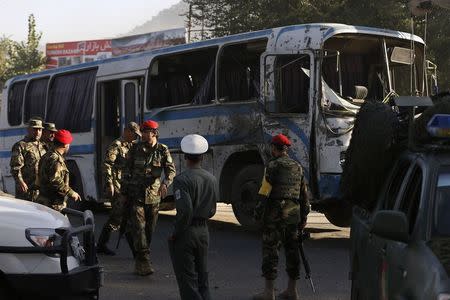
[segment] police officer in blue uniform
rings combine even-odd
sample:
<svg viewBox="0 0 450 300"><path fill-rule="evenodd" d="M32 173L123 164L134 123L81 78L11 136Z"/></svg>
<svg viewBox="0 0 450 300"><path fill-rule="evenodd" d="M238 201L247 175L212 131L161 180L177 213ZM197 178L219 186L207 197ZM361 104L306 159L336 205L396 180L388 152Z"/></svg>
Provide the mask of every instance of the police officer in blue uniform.
<svg viewBox="0 0 450 300"><path fill-rule="evenodd" d="M208 144L205 138L195 133L184 137L181 142L181 149L185 156L187 169L174 178L173 187L177 214L174 231L169 240L170 253L179 288L181 299L192 300L202 300L211 299L208 280L207 261L209 234L207 222L216 212L216 206L219 196L217 181L213 175L201 168L202 156L208 149Z"/></svg>

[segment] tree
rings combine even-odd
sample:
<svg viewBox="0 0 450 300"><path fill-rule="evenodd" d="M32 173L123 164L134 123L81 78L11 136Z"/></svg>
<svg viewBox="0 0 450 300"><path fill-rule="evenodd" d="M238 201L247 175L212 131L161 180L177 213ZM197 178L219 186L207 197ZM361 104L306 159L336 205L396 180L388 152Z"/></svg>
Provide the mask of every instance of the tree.
<svg viewBox="0 0 450 300"><path fill-rule="evenodd" d="M295 24L321 22L329 22L378 27L411 32L411 22L408 6L408 0L381 0L377 1L345 0L211 0L183 0L193 6L192 21L193 25L203 24L209 31L209 35L203 37L216 37L244 32ZM450 10L435 9L429 16L428 41L428 57L438 63L439 79L440 85L446 89L450 88L450 54L448 50L450 45ZM416 25L415 32L423 36L424 28L422 18L414 18Z"/></svg>
<svg viewBox="0 0 450 300"><path fill-rule="evenodd" d="M4 82L10 78L19 75L31 73L42 70L44 68L45 60L43 53L38 48L42 33L38 33L36 30L36 22L33 14L31 14L28 19L28 34L27 41L17 42L5 37L0 40L0 82Z"/></svg>

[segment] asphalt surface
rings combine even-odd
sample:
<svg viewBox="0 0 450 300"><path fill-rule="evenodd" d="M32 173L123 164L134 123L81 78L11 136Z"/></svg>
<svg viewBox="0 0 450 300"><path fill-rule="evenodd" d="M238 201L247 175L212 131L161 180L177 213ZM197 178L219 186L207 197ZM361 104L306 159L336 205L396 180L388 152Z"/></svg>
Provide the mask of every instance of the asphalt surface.
<svg viewBox="0 0 450 300"><path fill-rule="evenodd" d="M252 295L260 291L263 286L263 280L260 269L261 259L261 246L260 235L256 232L248 232L238 224L229 205L221 204L218 208L218 212L210 224L210 235L209 270L211 291L213 299L251 299ZM105 284L100 293L100 299L122 300L139 299L180 299L177 286L168 251L167 238L172 230L174 212L161 212L151 248L151 256L155 272L152 276L142 277L133 274L134 262L126 241L122 240L116 256L98 256L105 270ZM305 251L311 265L312 275L317 292L313 294L308 281L303 279L304 273L302 269L302 278L299 284L301 299L350 299L350 283L348 279L348 264L349 230L340 228L330 225L322 215L313 212L309 217L307 229L311 234L311 239L305 242ZM281 251L279 269L279 274L276 284L277 292L281 292L287 284L288 279L284 269L284 255ZM96 230L97 236L107 218L106 213L96 214ZM109 246L114 249L118 238L117 233L112 236Z"/></svg>

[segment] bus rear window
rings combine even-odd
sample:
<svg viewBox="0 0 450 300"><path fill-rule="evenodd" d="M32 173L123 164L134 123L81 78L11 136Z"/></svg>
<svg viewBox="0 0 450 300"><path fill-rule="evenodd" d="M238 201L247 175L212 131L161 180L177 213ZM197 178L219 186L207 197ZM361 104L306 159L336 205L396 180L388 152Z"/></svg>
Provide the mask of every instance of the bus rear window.
<svg viewBox="0 0 450 300"><path fill-rule="evenodd" d="M24 92L26 82L21 82L13 84L9 91L8 96L8 122L10 126L16 126L22 124L22 108Z"/></svg>
<svg viewBox="0 0 450 300"><path fill-rule="evenodd" d="M439 236L450 236L450 168L447 168L440 172L438 179L436 193L435 198L434 221L434 229L435 233Z"/></svg>
<svg viewBox="0 0 450 300"><path fill-rule="evenodd" d="M47 92L48 78L40 79L31 81L28 86L25 96L24 111L24 119L27 120L33 117L38 117L45 118L45 112L46 98Z"/></svg>
<svg viewBox="0 0 450 300"><path fill-rule="evenodd" d="M47 113L46 120L49 122L54 122L58 128L63 128L75 132L89 132L91 129L91 119L93 107L93 99L96 74L97 70L89 70L80 72L61 75L56 77L51 83L47 105Z"/></svg>

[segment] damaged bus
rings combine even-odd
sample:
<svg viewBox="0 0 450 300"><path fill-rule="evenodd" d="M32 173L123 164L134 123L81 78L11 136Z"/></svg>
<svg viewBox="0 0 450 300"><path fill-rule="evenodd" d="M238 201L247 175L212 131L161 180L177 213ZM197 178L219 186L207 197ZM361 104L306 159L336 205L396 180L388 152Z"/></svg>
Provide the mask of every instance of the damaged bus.
<svg viewBox="0 0 450 300"><path fill-rule="evenodd" d="M264 164L271 158L267 143L271 135L281 133L288 135L293 142L290 153L304 168L314 200L332 223L347 226L351 213L340 197L340 181L345 152L349 144L356 112L364 101L389 101L393 95L426 94L429 88L427 84L423 40L417 36L397 31L339 24L305 24L246 33L165 48L15 77L9 80L4 88L0 122L0 187L10 193L14 193L14 182L9 169L10 152L12 145L24 135L27 121L31 116L39 116L74 133L74 142L67 159L71 174L71 183L84 199L100 202L102 189L101 166L106 147L118 137L127 122L154 119L160 123L160 141L169 146L180 173L185 167L179 143L185 134L196 133L206 136L211 148L205 157L204 167L215 175L220 184L221 201L232 204L235 215L241 224L251 226L257 191L263 174Z"/></svg>

